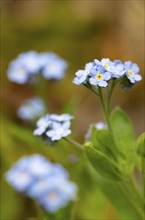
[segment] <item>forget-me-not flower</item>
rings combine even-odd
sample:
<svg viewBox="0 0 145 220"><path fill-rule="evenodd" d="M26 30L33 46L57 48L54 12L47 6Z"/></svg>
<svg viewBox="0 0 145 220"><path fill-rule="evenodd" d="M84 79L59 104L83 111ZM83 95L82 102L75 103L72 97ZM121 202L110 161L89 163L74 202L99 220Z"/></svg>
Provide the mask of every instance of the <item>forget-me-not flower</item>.
<svg viewBox="0 0 145 220"><path fill-rule="evenodd" d="M34 179L30 172L28 170L29 159L26 157L21 158L5 175L6 180L17 190L17 191L22 192L26 191L34 181Z"/></svg>
<svg viewBox="0 0 145 220"><path fill-rule="evenodd" d="M38 200L42 207L44 207L45 210L52 213L56 212L57 210L65 206L70 200L74 200L76 197L77 188L75 184L65 179L53 178L54 177L50 178L46 188L47 188L47 193L45 193L41 198L40 196L39 200Z"/></svg>
<svg viewBox="0 0 145 220"><path fill-rule="evenodd" d="M38 55L39 57L38 53L34 52L35 51L31 51L29 52L23 53L18 56L15 60L10 63L8 70L8 76L9 80L10 80L16 83L20 84L24 84L28 82L31 76L38 73L39 70Z"/></svg>
<svg viewBox="0 0 145 220"><path fill-rule="evenodd" d="M70 121L69 121L62 123L58 123L54 122L52 125L52 129L50 129L50 130L46 132L46 135L51 138L52 141L55 141L61 139L63 137L65 137L69 135L70 133L71 135L71 130L69 129L70 127Z"/></svg>
<svg viewBox="0 0 145 220"><path fill-rule="evenodd" d="M91 75L90 73L91 76L89 80L91 85L97 85L101 87L106 87L108 86L108 82L107 81L111 78L111 74L110 72L106 72L104 68L105 67L99 66L98 66L97 70L93 69L95 70L91 71Z"/></svg>
<svg viewBox="0 0 145 220"><path fill-rule="evenodd" d="M125 71L124 64L119 60L114 60L114 64L110 69L111 75L112 73L112 78L118 78L122 77L125 73Z"/></svg>
<svg viewBox="0 0 145 220"><path fill-rule="evenodd" d="M137 64L135 63L130 62L132 61L126 61L124 64L125 68L125 72L127 77L130 81L131 83L135 83L136 81L140 81L142 78L140 74L138 74L139 70L139 68Z"/></svg>
<svg viewBox="0 0 145 220"><path fill-rule="evenodd" d="M76 77L74 78L73 83L78 85L86 83L89 77L89 75L91 71L94 66L92 62L89 62L91 63L87 63L85 66L85 69L83 70L79 70L75 73Z"/></svg>
<svg viewBox="0 0 145 220"><path fill-rule="evenodd" d="M18 117L25 120L33 120L37 118L38 117L39 117L44 114L46 109L45 106L45 105L42 99L37 97L35 97L24 101L20 107L18 108L17 113Z"/></svg>
<svg viewBox="0 0 145 220"><path fill-rule="evenodd" d="M36 124L37 128L34 130L33 134L36 135L40 136L41 135L44 133L51 123L49 115L48 114L44 116L39 119Z"/></svg>
<svg viewBox="0 0 145 220"><path fill-rule="evenodd" d="M38 154L26 157L23 157L15 163L11 169L5 174L5 178L9 184L10 184L14 187L16 191L24 193L31 198L33 198L47 211L52 213L65 206L70 200L75 200L77 192L77 187L74 183L69 180L68 172L59 164L54 164L52 163L44 157Z"/></svg>
<svg viewBox="0 0 145 220"><path fill-rule="evenodd" d="M51 56L47 63L42 70L42 75L43 73L44 78L54 80L58 80L64 78L65 74L65 72L67 68L68 65L67 65L66 61L65 61L59 57L57 56Z"/></svg>
<svg viewBox="0 0 145 220"><path fill-rule="evenodd" d="M44 116L37 121L37 127L34 131L34 135L38 135L39 136L43 135L43 139L45 139L45 142L51 145L56 141L64 137L65 137L71 133L70 126L70 120L74 117L68 114L63 114L59 115L55 114L51 114L49 115Z"/></svg>

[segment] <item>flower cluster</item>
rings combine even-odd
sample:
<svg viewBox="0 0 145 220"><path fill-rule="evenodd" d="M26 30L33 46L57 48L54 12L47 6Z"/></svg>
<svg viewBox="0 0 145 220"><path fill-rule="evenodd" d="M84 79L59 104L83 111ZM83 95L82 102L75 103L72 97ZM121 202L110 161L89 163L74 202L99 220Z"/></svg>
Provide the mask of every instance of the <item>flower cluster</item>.
<svg viewBox="0 0 145 220"><path fill-rule="evenodd" d="M52 213L65 206L70 200L75 200L77 191L77 186L72 182L68 178L68 172L59 164L54 164L49 161L44 157L40 155L36 154L28 157L23 157L13 165L13 166L5 175L6 180L14 187L16 191L24 193L28 196L37 200L38 203L47 211Z"/></svg>
<svg viewBox="0 0 145 220"><path fill-rule="evenodd" d="M45 114L46 108L44 102L41 98L35 97L24 101L20 107L18 108L17 113L18 117L24 120L33 120Z"/></svg>
<svg viewBox="0 0 145 220"><path fill-rule="evenodd" d="M43 135L43 137L46 136L50 142L56 141L64 137L65 137L71 133L70 126L70 120L73 119L73 116L71 116L68 114L63 114L59 115L55 114L47 114L39 119L36 124L37 126L37 127L34 131L34 135L38 135L39 136Z"/></svg>
<svg viewBox="0 0 145 220"><path fill-rule="evenodd" d="M129 61L123 63L119 60L114 60L114 62L110 61L110 59L106 58L104 58L100 61L96 59L92 62L86 64L84 70L79 70L76 72L76 76L72 82L78 85L84 84L85 85L89 84L91 85L103 87L107 87L108 85L108 81L111 79L116 79L125 77L132 83L136 83L134 82L139 81L142 79L141 75L138 74L139 70L139 69L138 65Z"/></svg>
<svg viewBox="0 0 145 220"><path fill-rule="evenodd" d="M19 55L16 59L11 62L8 69L8 79L12 81L19 84L24 84L29 82L33 80L36 75L41 72L44 78L52 80L57 80L61 79L65 76L65 72L67 67L67 63L57 55L53 53L45 52L47 53L38 53L34 51L30 51L30 52L23 53Z"/></svg>

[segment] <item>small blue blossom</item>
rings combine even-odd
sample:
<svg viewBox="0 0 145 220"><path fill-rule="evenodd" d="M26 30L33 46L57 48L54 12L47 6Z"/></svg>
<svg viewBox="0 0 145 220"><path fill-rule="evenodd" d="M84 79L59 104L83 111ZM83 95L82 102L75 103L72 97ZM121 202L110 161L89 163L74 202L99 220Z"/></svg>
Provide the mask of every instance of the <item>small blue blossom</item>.
<svg viewBox="0 0 145 220"><path fill-rule="evenodd" d="M19 118L26 120L33 120L37 118L38 117L39 117L44 114L46 109L43 100L37 97L33 98L32 98L24 101L17 111L17 114Z"/></svg>
<svg viewBox="0 0 145 220"><path fill-rule="evenodd" d="M109 72L114 64L112 61L111 62L109 58L102 58L101 61L100 61L96 59L94 61L96 65L96 66L100 66L104 67L105 70Z"/></svg>
<svg viewBox="0 0 145 220"><path fill-rule="evenodd" d="M28 82L31 76L38 73L40 66L39 68L38 58L39 54L33 51L31 51L29 52L23 53L18 56L15 60L10 63L8 70L8 76L9 80L10 80L16 83L20 84L24 84Z"/></svg>
<svg viewBox="0 0 145 220"><path fill-rule="evenodd" d="M111 78L111 74L110 72L106 72L104 68L105 67L99 66L98 66L97 70L93 69L95 70L92 70L90 75L91 75L90 79L89 80L91 85L97 85L101 87L106 87L108 86L108 82L107 81Z"/></svg>
<svg viewBox="0 0 145 220"><path fill-rule="evenodd" d="M45 53L40 53L39 56L39 60L38 60L41 71L45 68L46 64L47 66L49 62L50 64L50 60L58 59L60 57L54 53L50 52L43 52Z"/></svg>
<svg viewBox="0 0 145 220"><path fill-rule="evenodd" d="M48 183L47 186L47 191L43 196L38 199L40 200L38 200L42 207L47 211L53 213L57 211L61 208L65 206L70 200L74 200L76 197L77 188L75 184L65 179L54 178L50 178Z"/></svg>
<svg viewBox="0 0 145 220"><path fill-rule="evenodd" d="M71 130L69 129L70 127L70 121L66 121L68 122L60 123L55 123L55 121L52 125L52 129L46 132L46 135L51 138L52 141L58 140L62 138L63 137L65 137L71 133Z"/></svg>
<svg viewBox="0 0 145 220"><path fill-rule="evenodd" d="M15 163L11 169L4 175L8 183L9 183L14 187L16 191L24 193L31 198L35 198L38 203L47 211L52 213L65 206L70 200L75 200L77 192L77 187L74 183L69 180L68 172L59 164L54 164L52 163L44 157L38 154L36 154L28 157L23 157Z"/></svg>
<svg viewBox="0 0 145 220"><path fill-rule="evenodd" d="M33 134L36 135L40 136L41 135L44 133L51 123L49 115L48 114L44 116L39 119L36 124L37 126L38 127L34 130Z"/></svg>
<svg viewBox="0 0 145 220"><path fill-rule="evenodd" d="M71 133L70 126L70 120L74 117L68 114L63 114L59 115L55 114L51 114L49 115L44 116L37 121L37 129L34 130L34 135L38 135L39 136L43 135L43 139L45 139L46 144L47 142L51 145L56 141L64 137L65 137Z"/></svg>
<svg viewBox="0 0 145 220"><path fill-rule="evenodd" d="M90 72L94 66L92 62L88 63L85 65L85 70L79 70L76 72L76 76L73 81L73 83L79 85L87 82L87 81L89 77Z"/></svg>
<svg viewBox="0 0 145 220"><path fill-rule="evenodd" d="M74 117L68 114L63 114L59 115L55 114L51 114L50 117L50 118L52 121L61 122L68 121L74 118Z"/></svg>
<svg viewBox="0 0 145 220"><path fill-rule="evenodd" d="M142 78L140 74L138 74L139 70L139 68L137 64L135 63L130 62L132 61L128 61L124 63L125 68L125 72L127 77L130 81L131 83L135 83L136 81L140 81Z"/></svg>
<svg viewBox="0 0 145 220"><path fill-rule="evenodd" d="M112 72L112 78L118 78L122 77L125 73L125 71L124 64L119 60L115 60L114 63L114 67L113 65L110 69L111 74Z"/></svg>
<svg viewBox="0 0 145 220"><path fill-rule="evenodd" d="M26 191L34 181L34 179L30 172L28 172L28 167L29 159L26 157L21 158L5 175L6 180L17 190L17 191L22 192Z"/></svg>
<svg viewBox="0 0 145 220"><path fill-rule="evenodd" d="M67 65L66 61L65 61L59 57L57 56L51 56L47 63L44 67L42 71L43 76L47 79L56 80L58 80L64 78L66 69L67 69Z"/></svg>

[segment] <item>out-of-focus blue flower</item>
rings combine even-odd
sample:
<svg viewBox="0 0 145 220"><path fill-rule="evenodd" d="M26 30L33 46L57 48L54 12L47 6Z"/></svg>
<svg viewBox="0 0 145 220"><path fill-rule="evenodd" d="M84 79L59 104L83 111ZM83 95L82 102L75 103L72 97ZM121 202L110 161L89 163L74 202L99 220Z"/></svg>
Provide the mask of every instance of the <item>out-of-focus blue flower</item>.
<svg viewBox="0 0 145 220"><path fill-rule="evenodd" d="M74 200L76 197L77 188L75 184L65 179L61 179L54 177L56 178L51 177L53 178L50 178L48 183L47 186L47 193L45 193L41 198L40 196L39 200L38 200L42 207L44 207L45 210L52 213L56 212L57 210L65 206L70 200Z"/></svg>
<svg viewBox="0 0 145 220"><path fill-rule="evenodd" d="M89 77L90 72L91 70L94 66L92 62L88 63L85 65L85 70L79 70L76 72L76 76L73 81L73 83L77 84L78 85L85 83L86 83Z"/></svg>
<svg viewBox="0 0 145 220"><path fill-rule="evenodd" d="M52 163L44 157L38 154L30 156L21 158L5 175L6 180L18 191L24 193L31 198L35 198L40 205L48 212L55 212L59 209L65 206L70 200L74 200L76 198L77 190L77 186L72 182L68 178L68 172L59 164L54 164Z"/></svg>
<svg viewBox="0 0 145 220"><path fill-rule="evenodd" d="M39 60L38 60L40 67L41 71L42 70L44 69L46 65L48 65L49 62L50 64L50 60L58 59L60 57L54 53L50 52L43 52L45 53L40 53L39 56Z"/></svg>
<svg viewBox="0 0 145 220"><path fill-rule="evenodd" d="M51 114L50 117L51 120L53 121L60 122L69 121L74 118L74 117L68 114L63 114L59 115L55 114Z"/></svg>
<svg viewBox="0 0 145 220"><path fill-rule="evenodd" d="M136 81L140 81L142 78L140 74L138 74L139 70L139 68L137 64L135 63L130 62L132 61L128 61L124 63L125 68L125 72L127 77L130 81L131 83L135 83Z"/></svg>
<svg viewBox="0 0 145 220"><path fill-rule="evenodd" d="M28 82L31 76L32 75L37 74L39 70L38 58L38 54L36 52L32 51L24 53L23 53L18 56L15 60L10 63L8 70L8 76L9 80L10 80L19 84L24 84Z"/></svg>
<svg viewBox="0 0 145 220"><path fill-rule="evenodd" d="M29 159L26 157L21 158L5 175L6 180L18 191L23 192L27 190L34 181L34 179L30 172L28 170Z"/></svg>
<svg viewBox="0 0 145 220"><path fill-rule="evenodd" d="M60 181L66 179L68 179L68 172L59 164L52 164L50 165L49 166L49 174L47 170L47 175L43 176L40 173L41 178L37 179L37 181L35 181L35 183L31 186L27 192L28 195L35 198L39 198L41 195L45 194L48 188L52 178L54 183L56 182L54 181ZM39 165L39 166L41 170L40 162Z"/></svg>
<svg viewBox="0 0 145 220"><path fill-rule="evenodd" d="M44 116L39 119L36 124L37 125L37 129L35 129L33 134L36 135L40 136L41 135L44 133L51 123L50 118L50 117L48 114Z"/></svg>
<svg viewBox="0 0 145 220"><path fill-rule="evenodd" d="M51 138L52 141L58 140L62 138L63 137L65 137L71 133L71 130L69 129L70 127L70 121L66 121L68 122L60 123L55 123L55 121L52 125L52 129L46 132L46 135Z"/></svg>
<svg viewBox="0 0 145 220"><path fill-rule="evenodd" d="M110 72L106 72L104 68L105 67L99 66L98 66L97 70L93 69L95 70L92 70L90 74L91 76L89 80L91 85L97 85L101 87L107 87L108 83L107 81L111 78L111 74Z"/></svg>
<svg viewBox="0 0 145 220"><path fill-rule="evenodd" d="M95 127L97 130L106 129L108 128L107 124L106 124L103 122L99 122L95 124Z"/></svg>
<svg viewBox="0 0 145 220"><path fill-rule="evenodd" d="M65 72L68 66L66 61L62 59L57 55L53 53L37 53L33 51L23 53L18 56L14 61L10 63L8 70L8 79L19 84L24 84L34 80L36 81L36 76L35 77L34 76L41 72L46 79L53 79L57 80L61 79L65 76Z"/></svg>
<svg viewBox="0 0 145 220"><path fill-rule="evenodd" d="M19 118L26 120L33 120L37 118L38 117L39 117L44 114L46 110L45 105L42 99L41 99L37 97L30 99L24 101L17 111L17 114Z"/></svg>
<svg viewBox="0 0 145 220"><path fill-rule="evenodd" d="M58 56L54 56L52 55L48 61L47 63L42 70L42 72L43 76L47 79L57 80L61 79L65 76L65 72L67 68L68 65L67 65L66 61L65 61L59 57Z"/></svg>

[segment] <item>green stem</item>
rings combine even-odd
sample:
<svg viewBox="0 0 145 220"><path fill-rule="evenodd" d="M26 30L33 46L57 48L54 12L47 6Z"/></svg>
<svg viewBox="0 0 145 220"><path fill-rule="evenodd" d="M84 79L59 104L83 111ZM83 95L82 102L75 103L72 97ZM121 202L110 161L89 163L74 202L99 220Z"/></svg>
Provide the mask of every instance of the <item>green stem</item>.
<svg viewBox="0 0 145 220"><path fill-rule="evenodd" d="M104 98L102 92L101 87L98 87L98 89L101 101L102 107L104 114L105 118L109 128L111 128L110 125L110 121L108 112L106 107L105 104Z"/></svg>
<svg viewBox="0 0 145 220"><path fill-rule="evenodd" d="M64 137L64 139L78 148L78 149L83 150L83 146L76 141L68 137Z"/></svg>
<svg viewBox="0 0 145 220"><path fill-rule="evenodd" d="M112 81L111 87L109 91L108 90L107 103L107 109L109 116L110 114L110 109L111 101L112 93L116 84L115 81Z"/></svg>

